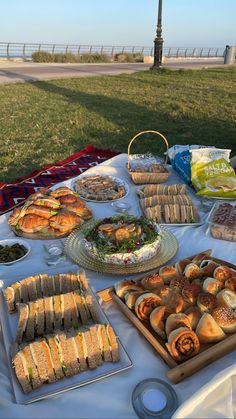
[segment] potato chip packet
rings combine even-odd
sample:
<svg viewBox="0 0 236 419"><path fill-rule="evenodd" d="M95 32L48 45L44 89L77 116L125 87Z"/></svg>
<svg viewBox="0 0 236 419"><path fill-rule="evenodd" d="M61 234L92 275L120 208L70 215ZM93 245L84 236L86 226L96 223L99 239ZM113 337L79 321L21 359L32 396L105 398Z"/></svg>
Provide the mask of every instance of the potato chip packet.
<svg viewBox="0 0 236 419"><path fill-rule="evenodd" d="M193 185L197 192L197 195L202 195L229 198L236 198L236 175L230 163L230 154L231 150L212 148L202 148L190 150L191 156L191 180Z"/></svg>

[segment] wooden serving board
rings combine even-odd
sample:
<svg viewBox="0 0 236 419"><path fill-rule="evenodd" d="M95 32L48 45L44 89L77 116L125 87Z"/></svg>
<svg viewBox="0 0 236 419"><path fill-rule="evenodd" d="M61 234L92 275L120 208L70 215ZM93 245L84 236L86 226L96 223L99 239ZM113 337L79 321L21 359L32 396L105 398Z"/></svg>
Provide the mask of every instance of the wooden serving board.
<svg viewBox="0 0 236 419"><path fill-rule="evenodd" d="M175 361L167 350L165 345L165 341L153 330L149 324L140 320L131 309L128 308L124 301L119 298L114 291L114 287L110 287L98 292L99 297L105 302L112 300L116 302L123 313L145 337L155 349L170 368L166 375L175 384L192 375L196 372L225 355L236 348L236 333L228 335L229 336L222 341L214 344L201 344L199 353L193 357L179 364ZM232 264L228 262L211 256L212 260L236 270L236 265ZM193 259L196 255L191 256L187 258Z"/></svg>

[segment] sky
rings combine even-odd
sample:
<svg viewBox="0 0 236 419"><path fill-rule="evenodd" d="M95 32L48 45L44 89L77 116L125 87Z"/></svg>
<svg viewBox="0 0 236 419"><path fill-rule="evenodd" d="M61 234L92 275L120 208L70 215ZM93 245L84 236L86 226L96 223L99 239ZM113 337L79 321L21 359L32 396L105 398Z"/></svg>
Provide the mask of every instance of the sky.
<svg viewBox="0 0 236 419"><path fill-rule="evenodd" d="M155 36L157 17L158 0L0 0L0 42L14 42L61 43L89 45L113 45L152 46ZM223 47L227 44L236 46L236 0L163 0L163 35L165 47L177 46L182 47Z"/></svg>

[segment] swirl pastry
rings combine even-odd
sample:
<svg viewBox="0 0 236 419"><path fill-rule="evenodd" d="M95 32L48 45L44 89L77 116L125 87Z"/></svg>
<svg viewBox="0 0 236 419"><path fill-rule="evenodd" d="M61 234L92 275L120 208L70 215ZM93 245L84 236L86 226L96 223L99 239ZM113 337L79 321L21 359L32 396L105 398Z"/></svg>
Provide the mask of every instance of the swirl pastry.
<svg viewBox="0 0 236 419"><path fill-rule="evenodd" d="M199 340L195 332L190 329L186 327L181 327L172 331L168 338L168 342L166 346L169 352L174 359L179 362L184 361L195 355L199 352Z"/></svg>
<svg viewBox="0 0 236 419"><path fill-rule="evenodd" d="M186 309L188 310L185 310L185 313L188 318L190 322L191 327L194 331L195 330L200 319L202 315L201 310L196 306L192 306Z"/></svg>
<svg viewBox="0 0 236 419"><path fill-rule="evenodd" d="M183 313L176 313L174 314L170 314L166 320L165 329L167 337L169 336L172 331L181 327L186 327L190 329L191 329L191 325L189 319L187 315Z"/></svg>
<svg viewBox="0 0 236 419"><path fill-rule="evenodd" d="M164 306L159 306L152 311L150 315L150 323L152 327L159 336L164 339L166 338L165 327L165 321L166 317L168 314L167 308Z"/></svg>
<svg viewBox="0 0 236 419"><path fill-rule="evenodd" d="M140 291L129 291L126 293L125 293L124 297L126 305L131 309L133 309L135 308L135 304L138 298L142 295L148 292L149 291L142 290Z"/></svg>
<svg viewBox="0 0 236 419"><path fill-rule="evenodd" d="M164 282L162 278L156 273L149 275L144 278L141 280L141 284L145 290L152 290L158 287L159 286L163 286L164 284Z"/></svg>
<svg viewBox="0 0 236 419"><path fill-rule="evenodd" d="M223 285L220 281L214 278L206 278L203 283L203 291L208 292L215 295L222 289Z"/></svg>
<svg viewBox="0 0 236 419"><path fill-rule="evenodd" d="M236 315L235 311L230 308L222 307L218 307L212 311L212 316L216 322L222 329L225 333L235 333L236 331Z"/></svg>
<svg viewBox="0 0 236 419"><path fill-rule="evenodd" d="M212 310L217 307L218 303L217 299L215 295L208 292L202 292L204 293L200 293L197 300L197 304L201 311L202 312L207 312Z"/></svg>
<svg viewBox="0 0 236 419"><path fill-rule="evenodd" d="M160 297L153 293L147 293L142 295L136 300L135 307L135 312L139 319L144 321L148 321L151 313L154 309L160 305Z"/></svg>
<svg viewBox="0 0 236 419"><path fill-rule="evenodd" d="M196 333L199 339L200 343L206 343L217 342L223 340L226 336L224 332L214 319L209 313L204 313L199 322L196 329Z"/></svg>

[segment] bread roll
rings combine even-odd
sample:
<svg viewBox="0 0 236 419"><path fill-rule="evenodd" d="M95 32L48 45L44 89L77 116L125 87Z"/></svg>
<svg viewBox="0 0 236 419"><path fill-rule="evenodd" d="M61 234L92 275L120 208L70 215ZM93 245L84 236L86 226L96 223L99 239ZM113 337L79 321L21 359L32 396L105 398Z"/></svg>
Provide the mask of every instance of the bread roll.
<svg viewBox="0 0 236 419"><path fill-rule="evenodd" d="M169 352L172 356L177 362L181 362L186 360L195 355L199 352L199 340L195 332L190 329L186 327L181 327L171 332L168 338L168 342L166 346Z"/></svg>
<svg viewBox="0 0 236 419"><path fill-rule="evenodd" d="M186 266L191 263L191 260L186 258L187 259L184 259L180 261L176 262L175 267L176 268L178 273L180 274L178 275L182 275Z"/></svg>
<svg viewBox="0 0 236 419"><path fill-rule="evenodd" d="M224 289L218 293L216 297L217 297L218 305L219 306L235 309L236 307L236 293L232 291L229 289Z"/></svg>
<svg viewBox="0 0 236 419"><path fill-rule="evenodd" d="M170 280L173 278L179 277L179 275L176 268L173 266L164 266L159 269L159 274L162 279L163 279L165 284L169 284Z"/></svg>
<svg viewBox="0 0 236 419"><path fill-rule="evenodd" d="M191 329L191 325L187 315L183 313L175 313L169 315L166 321L165 328L166 333L167 337L168 337L170 333L174 330L179 328L180 327L187 327L190 329Z"/></svg>
<svg viewBox="0 0 236 419"><path fill-rule="evenodd" d="M182 290L182 294L183 298L187 303L192 305L196 304L197 299L199 294L202 292L202 286L196 283L189 283L191 284L186 284Z"/></svg>
<svg viewBox="0 0 236 419"><path fill-rule="evenodd" d="M232 277L226 280L225 283L225 288L227 288L234 292L236 292L236 276L235 276L233 277Z"/></svg>
<svg viewBox="0 0 236 419"><path fill-rule="evenodd" d="M200 308L201 312L208 312L212 310L218 306L218 302L216 297L215 295L208 292L203 292L199 294L197 301L197 306Z"/></svg>
<svg viewBox="0 0 236 419"><path fill-rule="evenodd" d="M201 270L198 265L194 263L190 263L185 267L184 272L185 277L190 281L194 280L196 278L200 278L201 276Z"/></svg>
<svg viewBox="0 0 236 419"><path fill-rule="evenodd" d="M173 289L167 286L163 286L156 290L155 289L155 293L160 299L160 305L164 305L167 306L169 312L171 313L175 313L182 312L185 310L186 306L184 300L181 295L180 295Z"/></svg>
<svg viewBox="0 0 236 419"><path fill-rule="evenodd" d="M214 309L212 313L212 316L216 322L222 329L225 333L235 333L236 331L236 314L234 310L230 308L223 307L219 307L215 309Z"/></svg>
<svg viewBox="0 0 236 419"><path fill-rule="evenodd" d="M214 270L220 265L211 260L203 260L200 265L201 271L202 278L203 277L213 277Z"/></svg>
<svg viewBox="0 0 236 419"><path fill-rule="evenodd" d="M214 319L209 313L204 313L199 322L196 329L196 333L199 339L200 343L210 343L217 342L223 340L226 336L224 332Z"/></svg>
<svg viewBox="0 0 236 419"><path fill-rule="evenodd" d="M191 306L185 310L185 313L188 318L190 322L191 327L194 331L195 330L202 315L201 310L196 306Z"/></svg>
<svg viewBox="0 0 236 419"><path fill-rule="evenodd" d="M212 278L208 277L210 278L206 278L203 283L203 291L208 292L215 295L222 289L223 285L220 281L214 278Z"/></svg>
<svg viewBox="0 0 236 419"><path fill-rule="evenodd" d="M176 292L181 293L184 286L188 284L189 283L187 279L185 277L181 276L171 279L170 284L169 283L170 288L172 288L176 290Z"/></svg>
<svg viewBox="0 0 236 419"><path fill-rule="evenodd" d="M165 339L166 338L165 327L165 320L168 313L166 306L160 306L158 307L157 307L151 312L150 317L150 323L153 329L162 339Z"/></svg>
<svg viewBox="0 0 236 419"><path fill-rule="evenodd" d="M194 263L200 265L200 263L204 260L208 258L209 259L210 254L211 256L211 250L209 250L205 252L202 252L197 255L192 259L192 263Z"/></svg>
<svg viewBox="0 0 236 419"><path fill-rule="evenodd" d="M148 321L151 313L157 306L161 305L160 302L160 297L153 293L147 293L142 295L136 300L135 307L135 312L139 319L144 321Z"/></svg>
<svg viewBox="0 0 236 419"><path fill-rule="evenodd" d="M141 291L142 289L141 287L135 284L135 282L126 279L119 282L115 283L114 287L117 295L118 295L119 298L124 299L125 295L127 292L136 291Z"/></svg>
<svg viewBox="0 0 236 419"><path fill-rule="evenodd" d="M127 294L126 292L124 297L126 305L131 309L134 309L136 301L137 301L138 297L148 292L147 290L142 290L140 291L128 291Z"/></svg>
<svg viewBox="0 0 236 419"><path fill-rule="evenodd" d="M220 281L224 284L226 280L232 276L232 270L227 266L220 265L214 270L213 277Z"/></svg>
<svg viewBox="0 0 236 419"><path fill-rule="evenodd" d="M162 278L156 273L149 275L142 279L141 280L141 284L144 289L148 290L152 290L160 286L164 285L164 282Z"/></svg>

